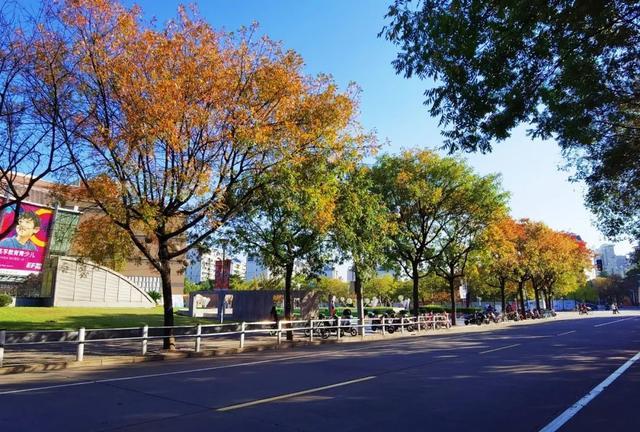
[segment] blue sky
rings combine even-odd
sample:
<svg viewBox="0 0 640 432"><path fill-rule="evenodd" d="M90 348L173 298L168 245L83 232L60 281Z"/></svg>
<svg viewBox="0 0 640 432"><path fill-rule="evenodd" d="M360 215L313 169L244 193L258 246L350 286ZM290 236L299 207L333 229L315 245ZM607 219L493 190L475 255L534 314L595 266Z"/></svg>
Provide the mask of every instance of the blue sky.
<svg viewBox="0 0 640 432"><path fill-rule="evenodd" d="M384 16L390 0L322 0L308 1L278 0L262 1L202 0L196 3L201 15L215 28L232 31L255 22L260 23L260 31L301 54L306 64L306 71L311 74L328 73L343 87L353 80L362 88L360 111L360 120L366 129L375 129L381 141L388 140L389 144L382 151L396 152L404 148L426 147L438 148L442 141L436 119L430 118L423 102L423 91L430 83L414 79L408 80L396 74L391 65L397 48L377 35L385 23ZM564 164L558 147L551 141L533 141L525 135L526 126L515 130L510 139L495 145L493 153L487 155L473 154L464 156L480 174L501 173L504 188L511 192L511 214L517 218L525 217L543 221L555 229L571 231L580 234L592 248L606 241L591 223L592 216L583 204L583 185L568 182L569 172L557 170ZM171 0L144 0L135 2L141 6L146 16L156 17L161 23L174 15L179 2ZM630 243L621 243L615 248L618 254L630 252ZM124 1L128 6L134 2Z"/></svg>

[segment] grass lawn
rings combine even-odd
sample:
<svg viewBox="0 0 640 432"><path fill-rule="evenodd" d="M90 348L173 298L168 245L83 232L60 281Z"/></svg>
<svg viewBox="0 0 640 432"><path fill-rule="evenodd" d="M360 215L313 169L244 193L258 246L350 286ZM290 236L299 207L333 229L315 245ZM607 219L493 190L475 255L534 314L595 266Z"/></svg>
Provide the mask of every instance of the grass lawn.
<svg viewBox="0 0 640 432"><path fill-rule="evenodd" d="M140 327L146 324L150 326L163 326L163 310L160 306L153 308L92 308L70 307L0 307L0 329L13 330L38 330L91 328ZM211 324L211 320L193 318L175 315L175 325L194 325L198 323Z"/></svg>

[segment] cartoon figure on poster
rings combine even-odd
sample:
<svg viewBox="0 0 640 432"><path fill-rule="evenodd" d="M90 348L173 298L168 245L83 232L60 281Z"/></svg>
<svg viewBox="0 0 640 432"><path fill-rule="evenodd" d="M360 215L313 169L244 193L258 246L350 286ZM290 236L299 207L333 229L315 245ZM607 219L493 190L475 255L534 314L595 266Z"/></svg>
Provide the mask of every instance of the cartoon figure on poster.
<svg viewBox="0 0 640 432"><path fill-rule="evenodd" d="M20 213L16 224L4 239L0 240L0 271L15 274L27 274L41 271L45 256L49 233L53 217L53 210L46 208L28 204L22 204ZM16 216L15 209L11 208L0 215L0 231L4 231L8 227L12 225Z"/></svg>

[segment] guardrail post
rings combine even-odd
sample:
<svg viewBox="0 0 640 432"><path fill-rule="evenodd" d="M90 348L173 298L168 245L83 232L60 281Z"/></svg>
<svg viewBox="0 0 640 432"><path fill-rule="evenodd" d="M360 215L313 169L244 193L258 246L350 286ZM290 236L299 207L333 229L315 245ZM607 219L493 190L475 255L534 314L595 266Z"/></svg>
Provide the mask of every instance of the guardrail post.
<svg viewBox="0 0 640 432"><path fill-rule="evenodd" d="M240 344L240 348L244 348L245 338L246 322L242 322L241 325L241 329Z"/></svg>
<svg viewBox="0 0 640 432"><path fill-rule="evenodd" d="M419 314L416 318L417 332L419 333L421 330L420 320L421 318Z"/></svg>
<svg viewBox="0 0 640 432"><path fill-rule="evenodd" d="M277 326L277 344L280 345L282 340L282 322L280 321L278 321Z"/></svg>
<svg viewBox="0 0 640 432"><path fill-rule="evenodd" d="M141 349L141 353L143 356L147 354L148 342L148 329L149 329L148 325L146 325L142 327L142 336Z"/></svg>
<svg viewBox="0 0 640 432"><path fill-rule="evenodd" d="M314 321L312 318L310 321L310 329L309 333L310 335L310 339L311 343L313 341L314 333Z"/></svg>
<svg viewBox="0 0 640 432"><path fill-rule="evenodd" d="M195 352L200 352L201 348L201 343L202 325L200 324L199 323L196 327L196 331L195 348Z"/></svg>
<svg viewBox="0 0 640 432"><path fill-rule="evenodd" d="M340 340L341 336L341 320L338 316L337 321L337 339Z"/></svg>
<svg viewBox="0 0 640 432"><path fill-rule="evenodd" d="M85 328L83 327L79 329L78 334L78 335L77 358L75 359L79 362L83 361L84 353L85 332Z"/></svg>
<svg viewBox="0 0 640 432"><path fill-rule="evenodd" d="M405 321L404 317L401 317L401 334L404 334L405 332L405 327L404 323Z"/></svg>
<svg viewBox="0 0 640 432"><path fill-rule="evenodd" d="M4 348L6 341L6 330L0 330L0 367L4 366L3 365L4 352Z"/></svg>
<svg viewBox="0 0 640 432"><path fill-rule="evenodd" d="M381 319L382 335L385 336L386 334L385 321L385 317L382 317Z"/></svg>

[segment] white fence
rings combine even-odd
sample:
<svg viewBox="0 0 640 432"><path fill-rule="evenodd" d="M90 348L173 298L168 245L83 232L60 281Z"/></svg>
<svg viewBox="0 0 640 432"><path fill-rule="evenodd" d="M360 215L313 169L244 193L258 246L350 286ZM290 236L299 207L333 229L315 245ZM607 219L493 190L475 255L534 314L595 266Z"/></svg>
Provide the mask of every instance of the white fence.
<svg viewBox="0 0 640 432"><path fill-rule="evenodd" d="M140 327L97 329L89 329L81 328L76 331L50 330L46 331L10 331L0 330L0 368L3 364L5 348L42 346L56 344L70 344L76 346L75 353L76 360L80 362L84 360L85 345L102 343L135 342L140 344L137 352L142 355L146 355L148 351L148 342L172 337L176 339L189 339L193 341L193 351L198 352L202 351L202 341L209 338L228 337L239 337L239 348L244 348L246 338L256 335L275 336L275 343L280 344L284 335L288 332L302 333L307 340L335 338L340 339L348 335L359 336L364 340L368 334L380 333L385 335L397 332L402 333L417 332L451 327L448 317L441 315L402 318L366 318L362 323L355 319L323 319L304 321L283 321L273 322L269 321L197 325L193 326L153 327L146 326ZM137 336L87 338L88 333L112 335L119 332L133 333ZM224 327L239 326L239 330L226 331Z"/></svg>

